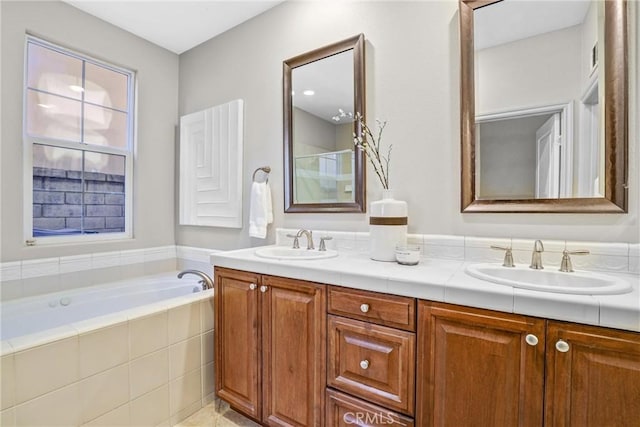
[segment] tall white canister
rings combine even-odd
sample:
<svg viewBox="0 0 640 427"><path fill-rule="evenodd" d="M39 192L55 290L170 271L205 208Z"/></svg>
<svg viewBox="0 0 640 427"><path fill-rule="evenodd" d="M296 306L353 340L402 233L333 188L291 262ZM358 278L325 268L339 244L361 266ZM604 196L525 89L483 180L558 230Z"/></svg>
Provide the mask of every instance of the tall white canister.
<svg viewBox="0 0 640 427"><path fill-rule="evenodd" d="M382 199L371 203L370 208L370 258L379 261L395 261L395 250L397 245L406 245L407 238L408 218L408 209L406 201L394 200L393 190L383 190Z"/></svg>

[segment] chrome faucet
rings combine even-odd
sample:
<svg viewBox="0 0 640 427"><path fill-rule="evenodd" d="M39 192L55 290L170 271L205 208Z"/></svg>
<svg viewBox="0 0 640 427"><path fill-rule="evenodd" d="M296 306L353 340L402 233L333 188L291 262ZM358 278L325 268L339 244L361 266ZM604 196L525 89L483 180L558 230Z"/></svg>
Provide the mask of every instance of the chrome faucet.
<svg viewBox="0 0 640 427"><path fill-rule="evenodd" d="M192 274L198 276L202 279L198 282L203 288L203 290L208 289L213 289L214 286L212 278L204 272L197 270L185 270L180 272L177 276L180 280L185 274Z"/></svg>
<svg viewBox="0 0 640 427"><path fill-rule="evenodd" d="M540 270L544 268L542 264L542 252L544 252L544 246L540 240L536 240L534 244L531 263L529 268Z"/></svg>
<svg viewBox="0 0 640 427"><path fill-rule="evenodd" d="M297 232L296 237L298 238L304 235L307 239L307 250L311 250L315 249L313 240L312 231L303 229L302 229Z"/></svg>

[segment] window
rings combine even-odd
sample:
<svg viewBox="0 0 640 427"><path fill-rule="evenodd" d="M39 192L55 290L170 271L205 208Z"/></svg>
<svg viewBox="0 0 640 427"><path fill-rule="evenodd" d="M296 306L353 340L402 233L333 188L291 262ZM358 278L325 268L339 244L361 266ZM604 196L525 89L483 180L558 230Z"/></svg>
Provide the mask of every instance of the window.
<svg viewBox="0 0 640 427"><path fill-rule="evenodd" d="M29 36L26 45L26 65L24 94L25 176L25 232L28 244L131 237L131 212L133 145L132 139L133 119L133 72L81 55Z"/></svg>

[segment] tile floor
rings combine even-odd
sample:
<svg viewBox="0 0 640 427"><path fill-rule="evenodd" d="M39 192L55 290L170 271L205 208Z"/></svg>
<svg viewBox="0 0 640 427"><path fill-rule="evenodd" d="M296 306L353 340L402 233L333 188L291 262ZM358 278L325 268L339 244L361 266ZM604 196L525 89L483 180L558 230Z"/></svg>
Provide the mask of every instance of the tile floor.
<svg viewBox="0 0 640 427"><path fill-rule="evenodd" d="M259 425L248 419L231 409L228 404L218 399L201 409L174 427L231 427L235 426L244 427L259 427Z"/></svg>

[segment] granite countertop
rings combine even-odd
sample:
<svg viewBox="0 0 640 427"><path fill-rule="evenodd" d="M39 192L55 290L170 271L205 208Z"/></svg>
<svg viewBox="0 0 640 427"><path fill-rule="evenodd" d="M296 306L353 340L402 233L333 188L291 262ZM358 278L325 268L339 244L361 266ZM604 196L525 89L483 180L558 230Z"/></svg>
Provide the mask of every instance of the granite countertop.
<svg viewBox="0 0 640 427"><path fill-rule="evenodd" d="M618 295L573 295L514 288L477 279L466 274L464 270L467 263L460 261L422 258L417 266L406 266L391 262L379 262L371 260L365 252L341 251L337 257L319 260L283 260L260 258L254 254L257 247L211 254L211 263L216 266L347 287L416 298L547 318L635 331L640 331L640 276L634 274L606 273L629 282L633 288L631 292Z"/></svg>

